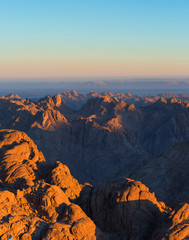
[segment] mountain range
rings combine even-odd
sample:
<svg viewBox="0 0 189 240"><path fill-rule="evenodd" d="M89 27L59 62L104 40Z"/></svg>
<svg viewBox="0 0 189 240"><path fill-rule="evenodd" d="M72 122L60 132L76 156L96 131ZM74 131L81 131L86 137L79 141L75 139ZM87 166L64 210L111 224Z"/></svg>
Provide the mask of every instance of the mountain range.
<svg viewBox="0 0 189 240"><path fill-rule="evenodd" d="M117 98L120 102L122 100L128 103L132 103L136 105L137 106L143 106L148 105L155 102L161 97L168 99L171 98L177 98L177 99L182 101L189 102L189 95L187 94L164 93L156 95L149 94L147 95L143 95L127 93L119 92L116 93L112 92L102 92L100 93L95 91L91 91L85 94L77 92L74 90L70 91L65 91L61 93L62 101L68 106L73 109L78 110L86 103L88 99L97 97L101 97L108 96Z"/></svg>
<svg viewBox="0 0 189 240"><path fill-rule="evenodd" d="M130 240L134 239L139 240L163 240L167 239L180 240L187 239L189 226L189 206L187 203L183 204L178 204L174 207L168 207L162 202L158 202L154 193L149 191L148 187L138 181L123 177L116 180L110 180L93 186L88 183L80 184L71 174L69 168L65 165L58 161L54 164L49 164L45 159L43 153L39 151L35 143L23 132L15 130L6 130L0 130L0 151L1 155L0 164L0 205L1 209L0 214L0 237L2 240L11 239L59 240L63 239L72 240Z"/></svg>
<svg viewBox="0 0 189 240"><path fill-rule="evenodd" d="M130 174L130 167L127 165L134 165L146 160L150 159L166 150L170 145L189 140L189 114L188 103L174 98L166 99L161 97L155 102L145 106L136 106L132 103L128 103L115 97L111 97L108 95L89 98L80 110L73 110L65 104L62 95L58 94L53 97L48 96L35 102L29 99L24 99L5 97L1 97L0 102L0 126L4 129L16 129L26 132L36 142L38 146L43 152L48 162L53 163L60 161L68 165L75 177L82 182L88 181L94 183L108 179L125 169L125 174Z"/></svg>
<svg viewBox="0 0 189 240"><path fill-rule="evenodd" d="M8 235L19 235L19 239L120 239L132 240L187 239L189 235L188 225L189 221L188 157L189 141L189 104L186 95L151 96L149 101L132 95L91 92L85 95L73 91L37 99L23 99L16 95L12 95L0 98L0 160L0 182L2 190L0 194L0 201L3 206L0 235L1 239L7 239ZM11 232L14 227L16 232ZM25 210L29 212L24 215Z"/></svg>

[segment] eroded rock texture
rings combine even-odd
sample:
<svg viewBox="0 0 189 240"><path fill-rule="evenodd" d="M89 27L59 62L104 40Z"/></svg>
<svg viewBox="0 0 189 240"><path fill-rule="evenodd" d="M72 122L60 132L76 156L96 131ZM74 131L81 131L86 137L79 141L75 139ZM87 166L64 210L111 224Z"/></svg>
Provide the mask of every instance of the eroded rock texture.
<svg viewBox="0 0 189 240"><path fill-rule="evenodd" d="M51 184L57 185L58 186L64 190L69 199L73 200L79 196L81 189L82 188L78 181L74 178L72 176L68 167L60 162L57 162L54 166L54 167L51 174Z"/></svg>
<svg viewBox="0 0 189 240"><path fill-rule="evenodd" d="M38 151L37 147L34 143L25 133L13 130L0 130L0 176L1 180L0 199L0 239L5 240L12 235L14 239L28 240L35 239L45 239L88 240L105 239L105 235L98 229L94 223L83 211L80 207L70 202L69 198L73 200L79 195L81 188L77 180L72 177L68 168L62 164L58 163L54 166L49 166L45 161L43 154Z"/></svg>
<svg viewBox="0 0 189 240"><path fill-rule="evenodd" d="M23 132L12 130L0 130L0 152L1 156L0 161L0 178L3 183L10 186L18 188L29 186L33 185L35 181L43 177L43 171L39 170L39 166L44 164L45 160L42 152L38 151L37 147L31 139Z"/></svg>

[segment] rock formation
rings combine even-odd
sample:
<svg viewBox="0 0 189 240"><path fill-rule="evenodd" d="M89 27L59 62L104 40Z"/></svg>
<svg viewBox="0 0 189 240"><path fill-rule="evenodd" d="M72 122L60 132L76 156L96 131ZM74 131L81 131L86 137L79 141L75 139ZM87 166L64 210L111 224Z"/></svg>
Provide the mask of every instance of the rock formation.
<svg viewBox="0 0 189 240"><path fill-rule="evenodd" d="M32 140L24 133L13 130L0 130L0 151L1 155L0 162L0 178L3 183L8 186L13 186L17 188L20 188L33 185L35 181L39 180L43 175L42 171L38 170L40 165L44 165L45 161L44 157L41 151L40 153Z"/></svg>
<svg viewBox="0 0 189 240"><path fill-rule="evenodd" d="M155 197L154 193L150 193L148 188L141 183L130 179L123 178L123 179L118 180L111 182L102 183L94 187L87 186L83 188L78 202L82 208L101 230L111 233L114 238L112 239L134 239L138 240L145 239L149 239L153 231L161 221L163 217L166 212L166 208L164 204L157 201Z"/></svg>
<svg viewBox="0 0 189 240"><path fill-rule="evenodd" d="M1 130L0 133L0 183L1 187L0 192L0 239L5 240L12 235L14 239L19 239L23 240L30 239L70 239L85 240L106 239L104 234L97 228L92 220L87 217L80 207L70 202L68 198L73 199L79 195L81 188L77 180L72 177L68 168L60 163L53 166L47 164L42 153L38 151L37 147L34 143L25 133L13 130ZM52 185L46 182L51 179ZM49 180L49 175L51 175Z"/></svg>
<svg viewBox="0 0 189 240"><path fill-rule="evenodd" d="M189 205L187 204L182 204L178 206L177 206L175 210L172 211L168 219L162 223L160 227L155 231L152 237L152 240L185 240L189 238Z"/></svg>
<svg viewBox="0 0 189 240"><path fill-rule="evenodd" d="M55 185L63 189L63 190L70 200L73 200L79 197L80 193L82 188L78 181L74 178L72 176L68 167L60 162L57 162L53 168L51 175L51 184Z"/></svg>
<svg viewBox="0 0 189 240"><path fill-rule="evenodd" d="M158 202L154 194L150 192L148 188L140 182L125 178L118 179L100 183L94 187L86 183L82 185L72 176L68 167L60 162L57 162L53 165L46 162L44 157L35 144L25 133L15 130L5 130L0 130L0 239L5 240L13 236L13 239L28 240L54 240L126 240L186 240L189 236L189 207L187 203L172 205L173 210L162 202ZM184 142L181 149L185 149Z"/></svg>

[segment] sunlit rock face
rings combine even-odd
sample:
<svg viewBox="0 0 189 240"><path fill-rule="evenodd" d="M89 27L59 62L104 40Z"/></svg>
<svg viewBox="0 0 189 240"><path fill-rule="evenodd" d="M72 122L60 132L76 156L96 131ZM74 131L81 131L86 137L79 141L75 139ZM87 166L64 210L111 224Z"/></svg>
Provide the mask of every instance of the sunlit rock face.
<svg viewBox="0 0 189 240"><path fill-rule="evenodd" d="M18 188L29 186L32 186L37 180L41 178L43 174L41 170L39 170L39 166L45 164L45 160L42 152L38 151L37 147L31 139L23 132L12 130L0 130L0 151L1 155L0 164L0 178L3 183Z"/></svg>
<svg viewBox="0 0 189 240"><path fill-rule="evenodd" d="M68 167L59 162L57 162L54 166L51 173L51 184L55 185L63 189L63 190L70 200L73 200L79 197L82 187L76 179L72 177L72 176Z"/></svg>
<svg viewBox="0 0 189 240"><path fill-rule="evenodd" d="M70 239L93 240L100 239L98 240L108 239L95 225L91 219L87 217L87 216L81 209L80 207L74 204L70 204L64 211L62 216L62 220L59 222L54 223L56 224L49 224L47 229L46 232L42 238L43 240L48 239L48 240L57 239Z"/></svg>
<svg viewBox="0 0 189 240"><path fill-rule="evenodd" d="M0 233L1 239L7 239L11 234L16 239L38 239L36 240L45 239L76 239L81 240L86 239L106 239L104 234L97 228L92 220L86 216L79 206L70 203L67 196L65 194L59 187L40 182L33 186L21 191L17 191L15 194L9 191L4 190L0 191L1 209Z"/></svg>
<svg viewBox="0 0 189 240"><path fill-rule="evenodd" d="M44 129L52 131L60 127L64 124L67 124L67 120L66 119L59 111L55 110L46 110L39 114L38 119L38 120L33 123L31 127L33 128L36 127L42 129Z"/></svg>
<svg viewBox="0 0 189 240"><path fill-rule="evenodd" d="M42 153L38 149L32 140L23 132L12 130L1 130L0 133L0 187L1 185L0 194L0 239L6 240L9 238L26 240L27 239L70 239L87 240L106 239L106 235L97 228L94 223L83 211L80 207L70 202L69 199L73 200L77 198L81 190L81 187L77 180L72 177L70 171L65 165L58 163L53 166L47 164Z"/></svg>
<svg viewBox="0 0 189 240"><path fill-rule="evenodd" d="M176 207L176 209L172 211L168 219L162 223L160 227L155 231L152 237L152 240L185 240L189 238L189 205L187 204L180 204L180 205Z"/></svg>

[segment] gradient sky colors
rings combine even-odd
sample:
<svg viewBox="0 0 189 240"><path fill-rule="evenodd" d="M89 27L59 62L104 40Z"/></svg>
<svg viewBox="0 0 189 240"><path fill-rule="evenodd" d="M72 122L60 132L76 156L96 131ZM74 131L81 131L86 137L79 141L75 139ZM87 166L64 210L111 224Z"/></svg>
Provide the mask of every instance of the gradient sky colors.
<svg viewBox="0 0 189 240"><path fill-rule="evenodd" d="M148 76L174 76L189 76L189 0L93 0L95 1L84 0L0 0L0 79L49 78L84 77L122 77L131 76L135 77Z"/></svg>

